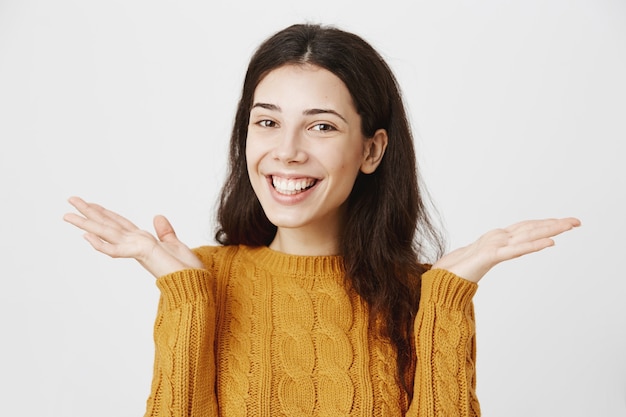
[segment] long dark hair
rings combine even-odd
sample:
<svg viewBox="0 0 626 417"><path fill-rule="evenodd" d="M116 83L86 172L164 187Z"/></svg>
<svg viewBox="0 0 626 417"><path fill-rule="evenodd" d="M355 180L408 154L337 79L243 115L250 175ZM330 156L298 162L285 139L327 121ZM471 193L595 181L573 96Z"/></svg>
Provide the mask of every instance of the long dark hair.
<svg viewBox="0 0 626 417"><path fill-rule="evenodd" d="M399 381L411 398L416 356L412 341L413 325L420 298L421 275L427 268L422 264L426 250L441 254L443 247L441 236L428 215L422 189L419 184L413 140L397 81L385 61L370 45L357 35L334 28L308 24L290 26L267 39L257 50L250 61L237 110L230 144L229 173L222 191L218 211L217 241L225 245L244 244L254 246L269 245L275 236L276 228L266 217L249 181L245 156L247 131L254 92L261 79L272 70L287 64L311 64L327 69L341 79L348 88L362 122L361 130L365 137L372 137L377 129L386 129L389 140L382 162L373 174L359 174L347 202L347 213L341 234L340 249L344 259L347 281L369 305L370 323L392 342L397 352Z"/></svg>

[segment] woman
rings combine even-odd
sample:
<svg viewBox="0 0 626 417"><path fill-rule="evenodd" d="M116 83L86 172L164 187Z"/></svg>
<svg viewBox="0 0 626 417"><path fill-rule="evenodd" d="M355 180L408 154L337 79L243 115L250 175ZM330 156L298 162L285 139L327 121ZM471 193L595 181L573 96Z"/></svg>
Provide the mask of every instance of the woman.
<svg viewBox="0 0 626 417"><path fill-rule="evenodd" d="M412 138L396 80L380 55L361 38L341 30L313 25L294 25L275 34L263 43L250 60L231 138L229 175L222 192L218 214L217 246L191 250L178 240L170 223L161 215L154 219L156 238L114 213L75 197L69 201L82 215L68 213L64 219L87 232L85 237L95 249L110 256L135 258L155 276L162 294L155 326L155 362L153 382L146 416L273 416L277 415L380 416L481 415L475 392L475 343L472 298L481 277L497 263L552 246L552 237L581 224L574 218L528 221L488 233L474 243L439 258L431 268L424 260L424 249L443 246L427 215L418 182Z"/></svg>

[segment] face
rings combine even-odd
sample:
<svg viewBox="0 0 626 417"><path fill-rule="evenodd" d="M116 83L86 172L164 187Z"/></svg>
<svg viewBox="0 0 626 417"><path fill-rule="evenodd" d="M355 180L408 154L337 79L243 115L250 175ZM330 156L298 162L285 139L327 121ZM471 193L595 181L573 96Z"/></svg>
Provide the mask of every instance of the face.
<svg viewBox="0 0 626 417"><path fill-rule="evenodd" d="M354 107L350 93L344 83L336 76L327 70L311 65L286 65L269 72L257 86L254 95L246 145L247 168L252 186L269 220L278 227L278 232L285 228L307 230L313 233L337 233L343 214L343 207L351 191L359 171L371 169L368 165L371 139L366 139L361 132L361 119Z"/></svg>

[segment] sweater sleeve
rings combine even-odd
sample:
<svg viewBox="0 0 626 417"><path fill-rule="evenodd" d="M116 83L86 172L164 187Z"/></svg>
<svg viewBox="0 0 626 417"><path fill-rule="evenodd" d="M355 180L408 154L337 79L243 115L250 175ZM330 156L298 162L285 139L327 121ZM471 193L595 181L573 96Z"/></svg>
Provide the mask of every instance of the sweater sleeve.
<svg viewBox="0 0 626 417"><path fill-rule="evenodd" d="M477 284L463 279L445 270L437 269L426 272L422 277L421 300L415 323L415 344L418 357L414 386L413 398L406 417L432 417L436 416L473 417L480 417L480 409L475 390L476 382L475 357L476 359L475 326L472 298L477 289Z"/></svg>
<svg viewBox="0 0 626 417"><path fill-rule="evenodd" d="M158 278L157 284L161 294L154 330L155 355L153 379L145 417L173 417L218 416L218 411L215 386L215 357L214 353L215 309L214 299L210 286L210 271L191 269L177 272Z"/></svg>

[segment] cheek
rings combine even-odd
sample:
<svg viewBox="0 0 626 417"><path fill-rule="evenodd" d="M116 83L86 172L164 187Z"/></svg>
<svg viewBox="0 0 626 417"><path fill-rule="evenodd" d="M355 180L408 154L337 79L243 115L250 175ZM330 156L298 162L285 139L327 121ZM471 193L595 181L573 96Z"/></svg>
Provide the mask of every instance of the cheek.
<svg viewBox="0 0 626 417"><path fill-rule="evenodd" d="M338 152L335 150L333 157L336 161L334 165L337 171L343 172L347 175L358 173L360 169L363 157L361 150L356 150L353 148L348 148Z"/></svg>
<svg viewBox="0 0 626 417"><path fill-rule="evenodd" d="M249 170L254 170L254 166L258 163L260 151L255 145L255 141L246 141L245 156L246 160L246 164Z"/></svg>
<svg viewBox="0 0 626 417"><path fill-rule="evenodd" d="M261 168L264 157L267 153L267 150L262 147L262 142L251 140L246 142L245 154L248 177L254 191L257 196L265 183L265 178L261 176Z"/></svg>
<svg viewBox="0 0 626 417"><path fill-rule="evenodd" d="M255 159L253 150L246 147L245 158L246 156L246 161L247 175L250 182L256 194L257 182L258 163Z"/></svg>

